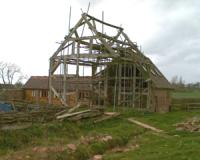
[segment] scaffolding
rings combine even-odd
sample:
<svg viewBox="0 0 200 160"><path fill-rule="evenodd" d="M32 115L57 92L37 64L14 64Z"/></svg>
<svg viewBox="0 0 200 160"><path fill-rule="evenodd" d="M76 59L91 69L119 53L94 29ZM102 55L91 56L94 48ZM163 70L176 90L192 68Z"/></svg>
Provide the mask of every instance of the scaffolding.
<svg viewBox="0 0 200 160"><path fill-rule="evenodd" d="M68 89L70 84L68 81L69 74L68 70L74 67L74 78L78 80L85 77L86 72L91 72L89 80L91 84L89 88L90 92L89 96L90 102L90 107L95 106L104 106L111 105L115 107L118 106L129 107L141 109L147 109L151 107L152 103L152 82L150 78L150 74L155 67L152 63L139 49L136 43L132 42L124 32L123 28L104 22L104 18L102 13L102 21L85 13L83 13L80 20L78 22L74 27L70 29L69 33L56 51L50 59L49 74L49 103L52 103L52 98L54 94L59 99L63 105L68 106L68 102L67 96L69 93ZM59 67L61 68L59 75L62 81L60 89L56 89L53 82L58 73ZM78 86L74 89L77 94L77 101L79 101L79 85L75 85Z"/></svg>

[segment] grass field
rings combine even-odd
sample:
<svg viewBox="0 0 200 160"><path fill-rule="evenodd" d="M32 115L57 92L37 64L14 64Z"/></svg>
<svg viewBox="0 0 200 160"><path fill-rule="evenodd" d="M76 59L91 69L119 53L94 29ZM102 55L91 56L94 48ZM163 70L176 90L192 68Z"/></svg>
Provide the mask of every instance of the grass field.
<svg viewBox="0 0 200 160"><path fill-rule="evenodd" d="M159 159L168 160L199 160L200 154L200 133L194 133L182 131L177 131L173 125L178 122L181 122L188 118L195 116L200 116L200 111L192 111L188 112L184 111L180 111L163 114L143 112L138 112L127 109L120 112L124 113L120 117L102 122L94 125L91 120L86 120L76 123L66 121L62 122L56 122L45 124L35 124L26 129L11 131L0 131L0 159L5 160L17 159L44 160L86 160L97 154L102 154L104 160L161 160ZM154 126L165 131L165 134L156 134L153 132L142 128L127 121L130 116L140 121ZM81 139L85 139L82 137L100 137L103 135L107 135L112 136L112 140L104 142L98 140L98 138L94 139L89 143L81 143ZM75 152L72 153L65 149L61 149L70 143L76 144L77 148ZM114 149L119 148L129 148L129 146L135 146L126 151L114 152Z"/></svg>
<svg viewBox="0 0 200 160"><path fill-rule="evenodd" d="M173 97L171 98L177 98L179 99L184 98L191 98L195 99L196 98L200 99L200 90L196 89L186 89L182 91L176 91L172 92L171 96Z"/></svg>

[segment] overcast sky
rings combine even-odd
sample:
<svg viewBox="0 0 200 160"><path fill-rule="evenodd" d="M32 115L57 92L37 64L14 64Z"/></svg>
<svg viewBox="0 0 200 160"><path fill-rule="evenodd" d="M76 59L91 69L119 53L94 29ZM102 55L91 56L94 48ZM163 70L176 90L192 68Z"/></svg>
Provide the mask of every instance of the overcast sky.
<svg viewBox="0 0 200 160"><path fill-rule="evenodd" d="M132 41L137 42L141 47L146 56L150 57L153 61L169 80L175 75L182 76L186 82L193 82L200 81L200 0L111 0L90 0L91 4L89 14L101 19L102 10L104 12L106 21L115 25L122 26ZM24 74L29 76L34 75L48 75L49 61L50 56L54 53L58 46L57 42L62 41L68 30L68 19L70 4L72 7L71 27L79 20L81 13L80 7L86 12L89 0L0 0L0 61L15 63L20 66Z"/></svg>

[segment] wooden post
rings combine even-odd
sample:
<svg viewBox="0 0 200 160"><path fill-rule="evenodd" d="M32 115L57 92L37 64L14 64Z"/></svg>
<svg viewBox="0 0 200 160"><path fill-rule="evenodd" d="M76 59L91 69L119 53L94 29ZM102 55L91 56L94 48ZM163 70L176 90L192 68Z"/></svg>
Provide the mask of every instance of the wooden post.
<svg viewBox="0 0 200 160"><path fill-rule="evenodd" d="M80 44L78 41L77 45L77 49L76 58L76 77L78 81L79 75L79 60L80 48ZM77 85L76 86L76 101L78 104L79 96L79 89Z"/></svg>
<svg viewBox="0 0 200 160"><path fill-rule="evenodd" d="M75 42L73 42L72 45L72 53L70 54L74 55L75 53Z"/></svg>
<svg viewBox="0 0 200 160"><path fill-rule="evenodd" d="M90 84L92 84L91 88L92 88L91 98L92 102L91 103L91 107L93 107L94 101L96 99L94 99L96 95L94 85L94 77L97 67L96 69L96 64L93 64L92 67L92 83Z"/></svg>
<svg viewBox="0 0 200 160"><path fill-rule="evenodd" d="M135 105L136 91L136 66L134 63L132 66L132 72L133 80L132 85L133 83L133 87L132 90L133 88L132 97L132 106L134 109Z"/></svg>
<svg viewBox="0 0 200 160"><path fill-rule="evenodd" d="M63 99L65 103L67 102L66 95L66 86L67 88L66 84L67 74L66 76L67 72L67 66L66 61L66 57L64 54L64 64L63 62L64 68L64 77L62 78L64 78L63 82L64 80L63 84L64 82L63 87Z"/></svg>
<svg viewBox="0 0 200 160"><path fill-rule="evenodd" d="M119 76L118 83L118 107L120 105L121 99L121 84L122 86L121 81L121 72L122 68L121 64L119 64L118 73L118 78Z"/></svg>
<svg viewBox="0 0 200 160"><path fill-rule="evenodd" d="M89 50L89 54L92 54L92 50L93 42L93 38L90 38Z"/></svg>
<svg viewBox="0 0 200 160"><path fill-rule="evenodd" d="M118 68L118 64L116 64L115 66L114 64L115 72L115 78L114 82L115 80L114 87L114 101L113 105L114 105L113 111L115 111L116 105L116 101L117 87L117 76Z"/></svg>
<svg viewBox="0 0 200 160"><path fill-rule="evenodd" d="M104 106L107 105L108 95L107 90L108 92L108 69L109 69L107 64L107 68L104 68L104 73L105 71L104 78Z"/></svg>
<svg viewBox="0 0 200 160"><path fill-rule="evenodd" d="M126 65L124 62L124 64L123 68L124 66L123 71L123 79L124 77L123 84L124 82L123 89L123 107L125 107L126 101Z"/></svg>
<svg viewBox="0 0 200 160"><path fill-rule="evenodd" d="M48 84L49 91L48 94L48 102L50 106L52 103L52 89L51 91L52 83L52 60L50 57L49 71Z"/></svg>
<svg viewBox="0 0 200 160"><path fill-rule="evenodd" d="M151 71L150 72L151 68L150 65L147 65L147 70L149 78L150 79L146 79L148 80L147 83L148 92L147 97L147 109L150 109L151 108L151 104L152 96L151 89L152 85L151 87L151 81L150 77Z"/></svg>
<svg viewBox="0 0 200 160"><path fill-rule="evenodd" d="M76 60L76 76L78 79L79 75L79 61L80 47L80 43L78 41L77 45L77 49Z"/></svg>

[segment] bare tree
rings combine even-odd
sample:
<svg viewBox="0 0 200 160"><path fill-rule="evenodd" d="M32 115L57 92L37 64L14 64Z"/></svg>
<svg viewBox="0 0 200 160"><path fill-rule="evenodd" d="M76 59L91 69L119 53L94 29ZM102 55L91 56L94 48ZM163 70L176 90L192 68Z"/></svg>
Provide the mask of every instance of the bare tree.
<svg viewBox="0 0 200 160"><path fill-rule="evenodd" d="M179 77L176 75L172 77L171 82L172 85L177 88L184 88L185 86L185 82L181 76Z"/></svg>
<svg viewBox="0 0 200 160"><path fill-rule="evenodd" d="M20 67L15 64L10 63L0 62L0 78L4 84L13 84L14 82L18 82L23 81L21 80L25 78L24 77L21 71Z"/></svg>
<svg viewBox="0 0 200 160"><path fill-rule="evenodd" d="M172 85L176 85L178 82L178 76L176 75L172 77L171 82Z"/></svg>

